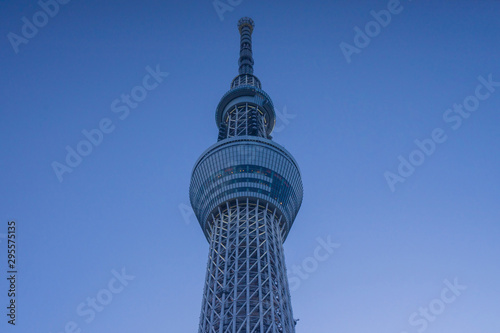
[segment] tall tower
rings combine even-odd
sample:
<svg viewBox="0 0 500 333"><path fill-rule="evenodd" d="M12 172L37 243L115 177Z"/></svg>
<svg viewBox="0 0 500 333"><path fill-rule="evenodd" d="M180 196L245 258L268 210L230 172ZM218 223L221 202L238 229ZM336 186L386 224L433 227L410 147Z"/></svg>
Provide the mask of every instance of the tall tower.
<svg viewBox="0 0 500 333"><path fill-rule="evenodd" d="M272 141L271 133L275 125L276 116L272 100L262 89L260 80L253 74L252 33L254 29L254 20L245 17L239 20L238 27L241 36L239 66L239 75L231 82L231 89L223 96L216 109L215 120L219 129L218 142L207 149L195 163L190 186L190 202L210 246L199 327L199 333L291 333L295 331L284 257L283 245L301 205L303 194L302 181L297 163L286 149Z"/></svg>

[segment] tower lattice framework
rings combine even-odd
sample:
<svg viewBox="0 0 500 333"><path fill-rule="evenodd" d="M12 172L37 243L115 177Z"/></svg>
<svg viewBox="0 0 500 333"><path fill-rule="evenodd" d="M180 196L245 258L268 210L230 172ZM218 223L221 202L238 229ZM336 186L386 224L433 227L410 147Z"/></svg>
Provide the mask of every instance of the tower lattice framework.
<svg viewBox="0 0 500 333"><path fill-rule="evenodd" d="M252 34L255 23L249 18L243 18L237 23L241 38L240 45L239 74L231 83L231 88L222 98L216 110L216 122L219 129L218 142L205 151L197 161L193 170L190 188L191 204L210 246L198 333L295 333L295 328L286 273L283 244L301 205L303 192L299 168L291 154L273 141L271 135L276 119L273 103L268 95L262 90L260 80L253 75Z"/></svg>

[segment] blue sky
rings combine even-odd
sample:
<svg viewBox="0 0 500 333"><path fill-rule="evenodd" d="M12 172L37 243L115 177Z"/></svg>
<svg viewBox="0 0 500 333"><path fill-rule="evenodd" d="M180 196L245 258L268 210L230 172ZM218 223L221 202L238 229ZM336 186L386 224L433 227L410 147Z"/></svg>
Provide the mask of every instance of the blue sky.
<svg viewBox="0 0 500 333"><path fill-rule="evenodd" d="M1 2L0 152L1 332L197 332L208 245L194 217L187 211L190 174L197 157L218 138L213 112L237 71L239 37L235 23L244 15L255 20L254 43L255 73L273 100L279 115L274 140L292 152L301 168L305 191L303 204L284 247L290 278L295 280L291 296L298 332L448 333L499 332L498 310L500 306L499 265L500 130L499 1L492 1L306 1L220 1L228 11L217 13L212 1L64 1L46 9L53 15L44 15L38 1ZM6 235L9 220L17 222L17 327L7 324ZM68 150L81 150L86 156L70 159L71 167L66 161ZM54 169L54 161L65 166L59 178ZM337 244L328 250L317 247L326 242ZM91 146L82 131L94 134ZM137 102L121 99L133 93ZM92 308L92 298L103 302Z"/></svg>

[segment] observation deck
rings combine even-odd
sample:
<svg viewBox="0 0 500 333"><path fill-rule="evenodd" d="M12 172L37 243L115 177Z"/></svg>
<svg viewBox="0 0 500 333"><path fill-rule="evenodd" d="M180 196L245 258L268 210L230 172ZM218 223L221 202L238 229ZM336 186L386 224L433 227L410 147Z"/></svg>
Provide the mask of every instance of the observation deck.
<svg viewBox="0 0 500 333"><path fill-rule="evenodd" d="M208 240L210 227L207 222L220 205L230 200L249 198L268 202L271 208L276 209L282 217L282 226L283 240L287 236L300 207L303 195L303 190L300 172L297 163L290 153L283 147L270 140L253 136L240 136L220 141L206 150L197 161L193 170L190 188L190 198L193 209Z"/></svg>

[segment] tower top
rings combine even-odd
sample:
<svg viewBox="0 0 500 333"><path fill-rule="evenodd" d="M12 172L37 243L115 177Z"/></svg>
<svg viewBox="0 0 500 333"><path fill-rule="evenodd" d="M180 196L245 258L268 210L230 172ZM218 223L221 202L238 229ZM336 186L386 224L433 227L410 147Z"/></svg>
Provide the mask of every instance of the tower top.
<svg viewBox="0 0 500 333"><path fill-rule="evenodd" d="M254 22L251 18L247 17L242 17L238 22L238 28L240 32L241 35L242 33L242 29L244 26L248 26L250 29L250 33L252 33L255 26Z"/></svg>
<svg viewBox="0 0 500 333"><path fill-rule="evenodd" d="M238 64L239 68L238 75L232 80L230 89L221 99L217 107L215 117L217 126L221 129L223 122L227 122L227 113L230 108L238 104L245 102L252 104L252 107L259 107L259 111L265 118L266 138L271 138L270 134L273 130L276 120L276 115L272 101L268 94L264 92L260 81L254 74L254 63L252 47L252 35L255 25L253 20L249 17L244 17L239 20L237 24L240 36L240 51Z"/></svg>

